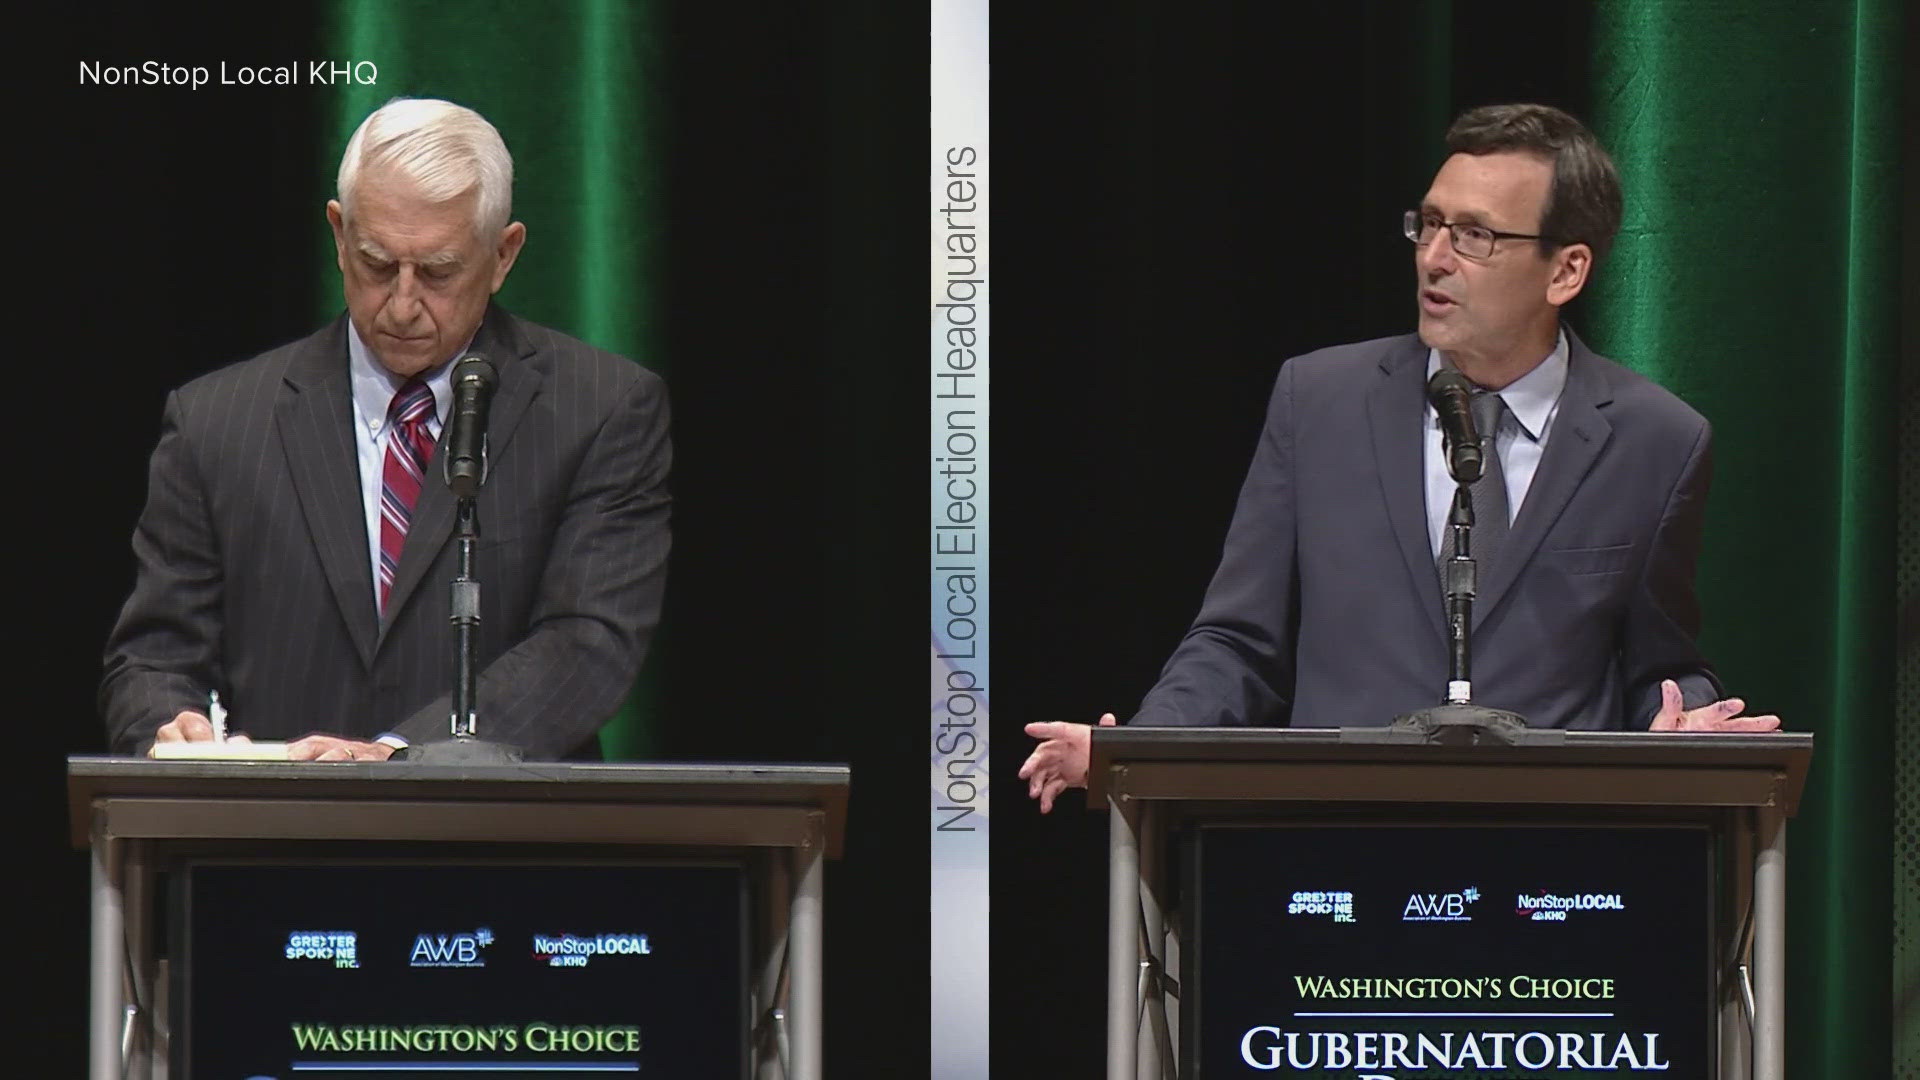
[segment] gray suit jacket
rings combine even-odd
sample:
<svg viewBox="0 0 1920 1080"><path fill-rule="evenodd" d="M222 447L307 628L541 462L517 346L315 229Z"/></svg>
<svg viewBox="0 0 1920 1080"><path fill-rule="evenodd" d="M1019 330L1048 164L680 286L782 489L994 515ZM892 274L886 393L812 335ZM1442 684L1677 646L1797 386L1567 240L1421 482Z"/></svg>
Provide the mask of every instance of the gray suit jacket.
<svg viewBox="0 0 1920 1080"><path fill-rule="evenodd" d="M1425 516L1422 448L1426 347L1412 335L1330 348L1289 360L1280 368L1263 432L1203 609L1132 722L1141 724L1369 726L1442 700L1448 667L1443 598ZM1659 704L1659 680L1675 677L1692 708L1724 695L1695 642L1700 617L1693 582L1710 473L1710 430L1703 417L1656 384L1592 352L1569 331L1570 369L1549 442L1496 565L1482 568L1473 622L1473 683L1476 703L1519 712L1534 726L1611 729L1647 726Z"/></svg>
<svg viewBox="0 0 1920 1080"><path fill-rule="evenodd" d="M315 731L367 738L389 730L416 742L447 738L453 673L448 584L454 575L453 498L439 478L441 446L431 462L383 618L377 617L352 421L345 316L314 335L197 379L170 395L150 471L148 500L133 537L138 579L107 644L100 705L114 750L141 753L159 726L184 709L206 710L208 690L217 688L235 729L259 739L291 739ZM476 575L481 587L479 735L519 746L532 758L597 756L596 731L628 693L658 618L668 547L668 414L662 381L636 364L490 307L472 347L495 363L500 381L489 412L490 473L479 495Z"/></svg>

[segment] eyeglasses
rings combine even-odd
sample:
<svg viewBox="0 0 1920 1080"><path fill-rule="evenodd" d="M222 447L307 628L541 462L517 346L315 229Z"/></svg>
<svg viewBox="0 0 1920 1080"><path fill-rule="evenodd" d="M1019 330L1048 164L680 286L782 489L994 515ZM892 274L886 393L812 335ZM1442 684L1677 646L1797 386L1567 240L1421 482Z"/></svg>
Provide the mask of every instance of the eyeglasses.
<svg viewBox="0 0 1920 1080"><path fill-rule="evenodd" d="M1440 228L1445 227L1449 231L1451 243L1455 252L1468 258L1483 259L1492 257L1497 239L1545 240L1549 238L1539 235L1497 231L1481 225L1447 222L1435 215L1424 214L1418 210L1407 210L1403 216L1403 235L1417 245L1426 246Z"/></svg>

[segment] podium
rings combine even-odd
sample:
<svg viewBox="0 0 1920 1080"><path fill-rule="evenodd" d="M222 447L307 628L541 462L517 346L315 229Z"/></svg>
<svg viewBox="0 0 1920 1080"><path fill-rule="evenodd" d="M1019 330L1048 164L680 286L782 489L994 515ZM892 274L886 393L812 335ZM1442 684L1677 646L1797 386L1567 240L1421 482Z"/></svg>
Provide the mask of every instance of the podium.
<svg viewBox="0 0 1920 1080"><path fill-rule="evenodd" d="M721 856L738 861L752 908L745 945L747 1073L756 1079L821 1077L823 859L840 854L849 779L845 766L672 764L535 764L471 767L395 762L270 764L75 757L68 760L70 833L76 847L92 847L90 1073L94 1080L159 1078L168 1066L167 980L158 973L155 879L192 853L243 850L260 857L302 858L302 853L360 843L381 850L432 851L440 858L486 860L485 852L517 851L522 862L547 858L582 864L642 856L684 860Z"/></svg>
<svg viewBox="0 0 1920 1080"><path fill-rule="evenodd" d="M1336 826L1364 831L1337 834L1363 846L1366 830L1379 824L1521 826L1533 829L1668 826L1703 836L1710 853L1714 913L1699 920L1710 929L1711 999L1701 1004L1715 1076L1778 1080L1784 1075L1785 821L1796 812L1813 746L1809 733L1703 734L1530 730L1519 744L1448 746L1401 740L1389 729L1095 728L1092 735L1088 799L1106 801L1110 823L1106 1076L1111 1080L1187 1075L1195 1052L1180 1036L1211 1003L1178 1001L1198 994L1181 937L1201 899L1192 866L1195 830L1231 823L1242 828ZM1301 1013L1294 1016L1409 1016L1405 1013ZM1288 1076L1277 1065L1247 1057L1247 1065ZM1408 919L1415 907L1440 900L1409 897ZM1603 921L1606 912L1561 912ZM1270 917L1279 921L1286 906L1276 898ZM1697 898L1666 898L1682 910Z"/></svg>

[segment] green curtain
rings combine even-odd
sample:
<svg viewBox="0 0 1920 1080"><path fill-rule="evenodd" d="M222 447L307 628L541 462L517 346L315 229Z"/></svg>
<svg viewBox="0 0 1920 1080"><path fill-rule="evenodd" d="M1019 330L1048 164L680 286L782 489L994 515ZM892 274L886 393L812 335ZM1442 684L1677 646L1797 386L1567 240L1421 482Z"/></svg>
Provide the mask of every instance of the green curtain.
<svg viewBox="0 0 1920 1080"><path fill-rule="evenodd" d="M1813 771L1789 838L1789 1074L1802 1077L1890 1076L1892 637L1893 416L1898 366L1899 11L1892 0L1819 0L1782 4L1640 0L1595 6L1593 123L1627 178L1627 215L1612 264L1600 274L1590 330L1596 345L1680 393L1716 423L1717 476L1701 573L1708 648L1734 693L1817 737Z"/></svg>
<svg viewBox="0 0 1920 1080"><path fill-rule="evenodd" d="M500 130L515 160L514 216L528 227L528 244L499 299L514 312L669 373L656 349L656 313L652 305L655 258L660 233L658 143L648 105L666 49L657 48L650 6L619 0L588 0L562 5L487 2L406 4L382 0L338 0L329 13L322 40L340 62L372 61L379 69L375 85L340 85L331 100L338 112L322 124L334 137L319 183L330 198L339 156L354 128L379 105L398 96L443 98L476 109ZM644 677L619 715L602 730L601 746L611 760L646 757L653 744L645 718L650 694ZM337 279L331 279L320 302L329 316L342 308ZM651 654L661 653L664 635L656 634ZM329 246L320 265L333 262Z"/></svg>

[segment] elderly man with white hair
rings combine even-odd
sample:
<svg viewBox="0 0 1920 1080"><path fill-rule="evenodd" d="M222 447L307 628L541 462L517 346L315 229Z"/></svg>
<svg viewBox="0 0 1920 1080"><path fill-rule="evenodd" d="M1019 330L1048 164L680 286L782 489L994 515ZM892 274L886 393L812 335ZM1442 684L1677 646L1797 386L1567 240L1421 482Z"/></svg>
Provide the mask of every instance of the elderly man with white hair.
<svg viewBox="0 0 1920 1080"><path fill-rule="evenodd" d="M347 311L315 334L192 381L168 397L145 505L134 535L137 581L108 642L100 703L113 748L146 753L155 743L211 740L213 695L245 737L288 741L293 759L380 760L406 745L448 737L453 672L449 582L455 574L454 499L439 477L454 360L479 353L499 372L488 428L489 471L476 503L481 528L474 575L482 584L477 706L482 735L538 759L597 757L597 730L626 696L658 619L668 545L668 413L662 381L635 363L510 315L492 301L521 253L527 230L511 218L512 160L497 130L476 112L444 101L398 99L375 111L355 131L339 165L337 199L326 204Z"/></svg>

